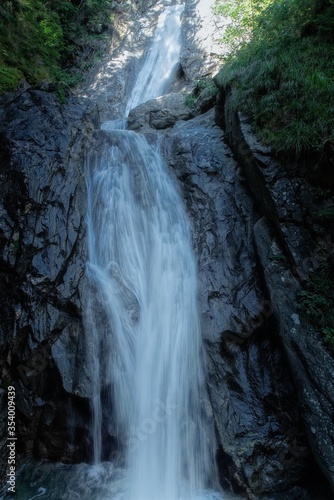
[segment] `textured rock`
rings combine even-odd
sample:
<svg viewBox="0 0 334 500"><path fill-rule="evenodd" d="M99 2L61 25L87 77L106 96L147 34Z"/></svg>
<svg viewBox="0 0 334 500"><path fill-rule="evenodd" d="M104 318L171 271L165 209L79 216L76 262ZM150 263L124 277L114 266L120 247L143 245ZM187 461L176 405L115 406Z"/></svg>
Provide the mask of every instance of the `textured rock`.
<svg viewBox="0 0 334 500"><path fill-rule="evenodd" d="M97 63L90 71L84 82L79 86L77 91L80 96L88 97L94 101L99 107L102 122L122 118L124 114L127 100L145 58L149 45L152 40L157 19L163 8L171 2L145 1L139 0L129 2L129 7L125 9L121 7L117 20L117 32L111 41L109 49L101 62Z"/></svg>
<svg viewBox="0 0 334 500"><path fill-rule="evenodd" d="M300 418L294 385L277 336L277 326L268 294L262 283L261 271L258 267L253 239L253 227L258 219L243 178L230 150L224 145L222 131L213 125L212 112L178 124L164 138L163 149L169 165L180 181L193 228L194 245L198 260L199 278L199 298L203 332L208 362L208 384L219 444L218 458L222 484L236 492L246 492L252 499L255 495L268 494L289 489L305 474L309 453L307 442ZM294 452L293 459L289 461L291 448Z"/></svg>
<svg viewBox="0 0 334 500"><path fill-rule="evenodd" d="M174 125L177 121L190 119L193 115L190 109L185 103L185 97L181 94L174 93L165 95L156 99L150 100L145 103L140 105L132 110L129 114L127 126L128 129L143 133L144 132L149 132L153 129L159 130L169 128Z"/></svg>
<svg viewBox="0 0 334 500"><path fill-rule="evenodd" d="M181 56L181 63L185 76L186 80L194 82L205 75L212 74L219 70L222 52L222 48L218 41L226 24L226 19L213 13L213 9L215 4L215 0L186 0L185 5L184 20L182 25L183 45Z"/></svg>
<svg viewBox="0 0 334 500"><path fill-rule="evenodd" d="M320 334L314 330L308 319L298 306L297 294L300 289L301 281L307 277L310 271L317 271L326 255L328 259L333 259L333 240L328 231L328 225L319 225L316 218L313 214L326 206L326 201L319 202L318 191L307 181L308 173L304 165L290 164L282 165L273 158L269 150L260 144L252 132L245 118L232 111L229 98L229 91L223 91L217 109L216 118L226 129L226 135L242 168L248 184L266 218L259 221L254 227L254 233L257 250L273 309L278 322L279 332L297 389L303 419L306 425L308 438L316 460L334 490L334 457L333 444L334 438L332 417L334 413L332 374L334 370L334 358L321 340Z"/></svg>
<svg viewBox="0 0 334 500"><path fill-rule="evenodd" d="M3 98L1 107L0 140L1 169L0 184L1 199L0 250L2 284L0 289L3 319L0 332L1 372L4 382L16 386L18 447L22 451L38 450L39 455L55 458L63 456L68 429L66 421L71 403L71 392L81 396L87 395L79 388L85 385L84 373L79 368L84 360L78 358L80 342L83 336L82 315L84 291L84 272L86 259L85 228L86 199L84 151L91 139L97 119L97 110L91 104L72 97L62 106L53 93L30 89Z"/></svg>

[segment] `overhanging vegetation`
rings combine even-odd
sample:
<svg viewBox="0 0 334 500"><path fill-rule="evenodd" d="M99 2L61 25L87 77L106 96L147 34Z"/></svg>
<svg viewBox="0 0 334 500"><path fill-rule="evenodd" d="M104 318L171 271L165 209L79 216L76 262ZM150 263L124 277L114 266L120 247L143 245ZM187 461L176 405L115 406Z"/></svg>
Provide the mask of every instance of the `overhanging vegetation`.
<svg viewBox="0 0 334 500"><path fill-rule="evenodd" d="M232 88L232 103L236 109L248 115L256 131L264 143L272 146L274 150L293 156L320 150L324 142L332 138L334 132L334 0L230 0L226 2L217 1L216 12L229 16L231 22L223 37L222 41L230 47L230 53L219 75L219 82Z"/></svg>

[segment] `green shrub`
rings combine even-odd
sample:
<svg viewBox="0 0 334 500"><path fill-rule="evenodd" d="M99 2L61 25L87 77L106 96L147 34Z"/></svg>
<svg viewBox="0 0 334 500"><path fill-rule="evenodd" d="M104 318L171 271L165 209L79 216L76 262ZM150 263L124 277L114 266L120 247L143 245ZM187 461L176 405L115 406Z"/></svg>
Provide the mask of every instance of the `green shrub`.
<svg viewBox="0 0 334 500"><path fill-rule="evenodd" d="M186 106L187 106L192 109L195 107L197 99L192 93L187 93L189 94L185 94L184 102Z"/></svg>
<svg viewBox="0 0 334 500"><path fill-rule="evenodd" d="M271 146L278 152L284 152L294 156L321 149L324 142L333 136L334 124L334 79L334 45L331 39L334 23L334 17L330 17L334 8L333 1L322 2L325 6L323 11L319 12L317 0L271 0L265 8L258 12L254 19L251 39L238 50L231 52L219 76L219 82L232 87L232 101L234 108L248 115L255 129L263 142Z"/></svg>
<svg viewBox="0 0 334 500"><path fill-rule="evenodd" d="M0 93L7 91L10 91L16 88L19 82L23 77L23 76L22 72L14 68L0 67Z"/></svg>
<svg viewBox="0 0 334 500"><path fill-rule="evenodd" d="M194 108L198 102L204 90L205 98L214 96L218 93L218 88L212 78L203 78L198 80L195 87L192 92L185 95L185 103L189 108Z"/></svg>
<svg viewBox="0 0 334 500"><path fill-rule="evenodd" d="M83 52L93 57L96 43L91 38L101 37L102 32L108 30L112 17L112 0L84 0L80 2L68 0L3 0L0 4L0 65L2 69L0 73L0 92L13 89L21 78L25 78L29 83L35 83L43 79L51 81L58 81L59 77L69 85L76 83L79 77L75 74L83 71L83 62L87 65L87 57L79 58ZM77 71L71 72L73 66L77 66Z"/></svg>
<svg viewBox="0 0 334 500"><path fill-rule="evenodd" d="M330 276L330 267L328 264L324 264L316 271L310 274L308 278L304 282L302 291L299 294L299 301L301 309L306 313L309 318L317 328L318 330L322 332L324 342L329 348L334 350L334 309L333 305L334 289L334 283Z"/></svg>

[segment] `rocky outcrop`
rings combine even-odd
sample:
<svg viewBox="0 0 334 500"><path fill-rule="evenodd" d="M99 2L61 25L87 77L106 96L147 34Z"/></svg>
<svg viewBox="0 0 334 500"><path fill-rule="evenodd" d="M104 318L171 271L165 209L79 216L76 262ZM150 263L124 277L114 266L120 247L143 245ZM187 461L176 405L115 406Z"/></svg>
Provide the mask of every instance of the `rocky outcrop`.
<svg viewBox="0 0 334 500"><path fill-rule="evenodd" d="M231 152L224 143L222 131L213 124L212 110L205 114L186 122L178 122L164 139L163 150L168 163L180 182L192 224L195 251L198 259L199 279L199 297L203 332L208 361L208 386L219 442L218 459L222 485L236 492L246 492L250 498L281 491L286 491L303 478L310 464L310 452L300 415L295 387L278 336L278 327L271 297L266 288L253 237L253 227L260 222L242 173Z"/></svg>
<svg viewBox="0 0 334 500"><path fill-rule="evenodd" d="M86 378L81 341L83 337L82 314L85 282L84 273L86 260L85 229L86 197L84 151L91 139L98 117L96 107L72 97L62 106L55 93L29 88L2 98L0 127L1 183L1 214L0 239L2 320L0 334L2 391L8 384L16 387L16 426L18 435L17 452L34 451L40 456L51 458L76 459L76 447L78 441L88 439L83 416L89 417L89 403L84 399ZM1 429L2 441L6 436L5 429ZM1 407L1 413L6 414L6 407ZM81 442L80 453L84 449Z"/></svg>
<svg viewBox="0 0 334 500"><path fill-rule="evenodd" d="M297 175L294 165L285 171L256 140L245 121L220 100L217 119L226 129L226 135L214 124L212 110L194 119L182 96L171 95L139 106L129 117L130 128L143 132L165 131L162 148L166 160L179 183L190 217L199 272L199 301L207 362L209 394L217 433L220 480L225 488L252 498L302 498L305 492L300 486L308 474L314 476L313 455L329 480L333 479L333 431L329 422L333 411L331 375L334 361L297 307L296 295L302 279L315 264L317 247L330 246L323 229L312 234L304 228L317 198L311 186ZM33 451L37 456L71 461L88 459L90 444L87 427L91 419L89 403L92 388L86 357L82 319L85 297L85 227L86 199L84 151L96 147L92 134L97 121L96 109L73 96L63 105L46 89L26 89L3 100L0 113L1 207L0 240L2 280L0 290L4 320L1 325L0 336L2 386L0 390L0 408L6 412L6 384L14 384L17 391L18 452ZM153 33L154 22L163 6L144 1L141 8L150 9L149 16L131 18L120 38L120 42L92 73L90 83L82 92L94 98L99 105L103 120L119 118L125 109L125 101ZM185 10L182 62L184 75L194 86L194 80L213 71L216 63L212 46L204 44L212 35L207 29L211 3L204 0L187 0ZM201 20L198 11L200 5L209 11L206 20ZM202 112L212 105L212 95L208 99L197 111ZM117 442L108 443L109 455L117 452ZM6 427L0 427L1 445L6 437ZM227 138L235 154L224 144Z"/></svg>
<svg viewBox="0 0 334 500"><path fill-rule="evenodd" d="M127 129L142 133L153 131L151 129L162 130L172 127L178 120L187 120L193 117L193 114L190 108L186 105L184 96L181 94L172 93L163 96L156 99L150 100L134 108L129 114L127 125Z"/></svg>
<svg viewBox="0 0 334 500"><path fill-rule="evenodd" d="M209 74L213 74L218 70L221 53L221 47L218 43L218 39L221 37L222 29L226 21L213 13L213 9L215 4L215 0L187 0L185 4L184 20L182 26L182 33L184 42L181 57L181 64L187 81L194 82L198 79Z"/></svg>
<svg viewBox="0 0 334 500"><path fill-rule="evenodd" d="M319 332L314 329L298 305L298 293L304 280L312 273L320 269L324 262L333 259L333 239L331 235L330 222L320 224L314 215L327 207L326 202L319 199L319 189L308 182L309 174L302 164L288 164L284 165L276 160L269 149L262 146L257 140L244 117L233 111L229 97L229 90L220 93L216 116L217 120L225 128L227 137L260 210L265 216L254 224L254 236L257 252L273 311L278 322L278 330L298 393L302 417L306 426L309 441L318 464L334 490L334 454L332 444L334 440L332 416L334 412L332 375L334 368L334 359L329 349L324 344Z"/></svg>
<svg viewBox="0 0 334 500"><path fill-rule="evenodd" d="M148 47L152 40L157 19L164 7L163 2L140 0L129 2L127 8L120 6L119 13L117 17L118 32L111 40L109 49L103 59L96 64L86 76L83 84L78 87L77 91L78 95L92 99L99 107L101 122L123 118L128 97L145 58ZM171 2L166 1L166 6Z"/></svg>

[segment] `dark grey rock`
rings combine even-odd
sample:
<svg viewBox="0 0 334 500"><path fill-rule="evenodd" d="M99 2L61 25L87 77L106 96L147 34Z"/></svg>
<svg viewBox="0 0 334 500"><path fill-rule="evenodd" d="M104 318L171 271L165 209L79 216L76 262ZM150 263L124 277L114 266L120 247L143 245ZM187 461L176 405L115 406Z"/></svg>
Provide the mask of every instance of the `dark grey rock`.
<svg viewBox="0 0 334 500"><path fill-rule="evenodd" d="M152 129L162 130L172 127L177 121L190 119L194 115L185 103L185 97L181 94L173 94L175 93L165 95L156 99L150 100L133 109L129 114L127 126L128 129L142 133L147 132L152 132Z"/></svg>
<svg viewBox="0 0 334 500"><path fill-rule="evenodd" d="M245 118L232 110L229 89L222 89L216 112L216 120L226 129L226 136L241 166L249 187L266 219L262 219L254 225L254 234L257 250L273 310L278 322L279 332L298 393L302 417L306 425L308 437L315 459L334 490L333 416L334 410L332 375L334 368L334 359L328 348L323 343L319 332L315 331L308 319L298 306L298 293L301 289L301 282L308 277L310 271L317 271L323 262L324 256L330 259L333 254L333 240L328 231L328 224L318 225L316 215L321 207L326 208L326 201L320 201L316 189L309 182L307 168L302 164L282 164L277 161L269 149L261 145L255 136Z"/></svg>
<svg viewBox="0 0 334 500"><path fill-rule="evenodd" d="M294 384L277 336L277 326L270 298L262 284L261 272L256 263L256 252L253 239L253 227L257 220L252 200L241 176L240 170L224 140L222 130L213 125L212 111L186 122L179 122L166 134L163 144L163 151L171 170L179 180L192 225L195 251L197 255L199 275L199 301L207 360L209 393L218 436L219 451L218 456L222 485L237 492L246 492L250 498L279 491L287 491L303 477L310 452L300 417ZM291 448L296 453L289 462Z"/></svg>
<svg viewBox="0 0 334 500"><path fill-rule="evenodd" d="M84 296L84 272L87 258L85 240L86 193L84 152L91 142L98 115L96 107L89 102L72 97L63 106L50 90L19 89L18 93L5 96L2 100L0 131L1 237L0 241L2 322L0 331L1 371L3 382L16 386L18 443L21 450L39 449L42 456L58 459L66 454L67 410L73 394L84 398L87 394L84 371L80 368L85 360L75 355L83 337L82 315Z"/></svg>

